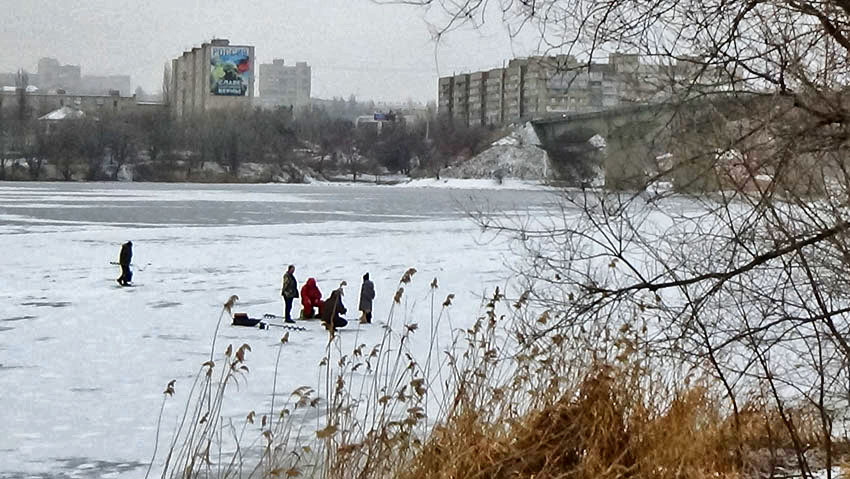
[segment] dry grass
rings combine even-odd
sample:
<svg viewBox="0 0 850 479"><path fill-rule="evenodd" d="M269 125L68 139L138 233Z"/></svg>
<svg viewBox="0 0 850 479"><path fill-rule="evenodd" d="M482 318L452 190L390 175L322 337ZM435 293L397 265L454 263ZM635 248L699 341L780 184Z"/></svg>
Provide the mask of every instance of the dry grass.
<svg viewBox="0 0 850 479"><path fill-rule="evenodd" d="M468 330L459 330L453 345L437 348L435 332L448 317L453 295L449 295L437 311L437 281L431 282L430 327L420 329L406 303L405 289L414 288L414 268L402 275L381 343L370 346L361 343L352 352L341 352L339 339L330 335L319 386L297 388L285 409L275 410L274 394L268 416L249 413L240 431L219 413L227 387L246 375L245 356L250 347L227 348L220 373L212 360L203 364L186 406L185 417L171 443L162 477L191 477L450 478L722 478L775 476L784 469L800 470L798 454L818 455L824 443L815 409L791 406L780 411L764 406L769 403L753 393L735 415L718 386L709 375L689 374L689 379L676 379L632 347L623 355L615 345L634 344L632 337L593 337L593 351L560 335L533 347L516 337L509 313L524 310L523 300L508 300L498 290L485 302L484 313ZM414 334L430 334L431 347L421 362L409 347ZM321 419L315 427L291 414L303 408L313 408ZM848 450L845 444L833 444L834 453Z"/></svg>
<svg viewBox="0 0 850 479"><path fill-rule="evenodd" d="M629 378L619 375L624 370L606 365L600 365L591 371L575 393L566 393L552 403L509 421L485 420L475 410L467 410L457 414L435 429L425 447L414 459L412 466L398 477L407 478L570 478L583 479L636 477L661 479L674 478L762 477L776 474L782 468L794 469L794 446L779 414L750 406L740 416L740 435L733 419L705 387L692 387L679 394L665 407L646 401L643 395L631 388ZM804 427L806 444L819 444L816 427L801 412L795 412L796 417Z"/></svg>

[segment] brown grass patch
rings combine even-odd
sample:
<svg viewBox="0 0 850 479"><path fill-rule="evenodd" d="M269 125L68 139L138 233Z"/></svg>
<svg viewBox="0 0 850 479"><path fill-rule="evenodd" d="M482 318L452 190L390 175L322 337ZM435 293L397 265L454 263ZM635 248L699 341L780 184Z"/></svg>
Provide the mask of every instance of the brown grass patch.
<svg viewBox="0 0 850 479"><path fill-rule="evenodd" d="M482 420L477 411L469 410L456 415L436 430L402 478L563 478L586 479L613 478L730 478L772 475L781 467L796 468L792 439L780 413L748 404L737 420L702 386L692 387L677 395L664 407L646 399L611 367L602 365L591 372L575 393L565 393L558 400L505 423ZM804 426L796 432L808 444L818 444L817 427L801 409L785 413Z"/></svg>

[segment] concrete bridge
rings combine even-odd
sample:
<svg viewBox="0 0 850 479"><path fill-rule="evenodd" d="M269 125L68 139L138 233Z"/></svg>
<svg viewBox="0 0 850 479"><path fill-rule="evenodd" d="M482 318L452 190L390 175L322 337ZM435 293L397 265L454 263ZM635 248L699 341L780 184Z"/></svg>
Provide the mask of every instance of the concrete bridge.
<svg viewBox="0 0 850 479"><path fill-rule="evenodd" d="M532 120L531 123L550 157L551 165L557 176L568 183L579 184L598 174L600 167L604 173L606 186L613 188L627 188L638 185L644 180L645 172L656 169L655 158L669 151L669 125L678 109L668 104L650 104L625 107L590 113L570 114L564 116ZM598 139L587 141L597 135L603 139L605 147L602 151L593 144L599 145Z"/></svg>
<svg viewBox="0 0 850 479"><path fill-rule="evenodd" d="M706 165L698 163L717 148L725 146L725 141L716 135L722 134L725 127L739 120L750 118L767 108L775 107L778 100L770 95L746 94L738 93L707 96L696 100L638 105L595 112L532 120L532 124L543 146L549 154L552 168L566 183L579 184L598 175L600 167L604 173L605 185L611 189L644 187L647 174L665 170L672 165L658 165L658 157L667 154L693 162L693 168L676 168L673 180L687 184L703 181ZM596 135L604 139L605 149L598 148L588 141Z"/></svg>

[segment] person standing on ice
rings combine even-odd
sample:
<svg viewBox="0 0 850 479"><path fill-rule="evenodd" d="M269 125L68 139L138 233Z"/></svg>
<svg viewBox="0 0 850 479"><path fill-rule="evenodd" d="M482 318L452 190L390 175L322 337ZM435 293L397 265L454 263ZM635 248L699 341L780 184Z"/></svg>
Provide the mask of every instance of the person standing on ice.
<svg viewBox="0 0 850 479"><path fill-rule="evenodd" d="M122 286L128 286L132 279L132 272L130 268L132 257L132 241L128 241L122 245L119 256L119 264L121 268L121 275L116 281Z"/></svg>
<svg viewBox="0 0 850 479"><path fill-rule="evenodd" d="M286 272L283 277L281 294L284 299L284 322L289 323L296 323L291 317L291 310L293 299L298 298L299 296L297 284L294 274L295 269L294 265L289 265Z"/></svg>
<svg viewBox="0 0 850 479"><path fill-rule="evenodd" d="M312 319L318 316L322 306L321 293L318 287L317 287L315 278L310 277L301 288L301 300L302 308L301 319Z"/></svg>
<svg viewBox="0 0 850 479"><path fill-rule="evenodd" d="M360 323L365 324L370 324L372 317L372 302L375 296L374 285L369 276L368 271L363 277L363 282L361 286L359 302L359 309L361 312Z"/></svg>
<svg viewBox="0 0 850 479"><path fill-rule="evenodd" d="M334 331L339 328L346 326L348 321L340 316L346 313L347 311L342 302L343 288L347 284L344 280L338 288L333 291L327 300L325 300L320 312L322 320L326 328L330 331Z"/></svg>

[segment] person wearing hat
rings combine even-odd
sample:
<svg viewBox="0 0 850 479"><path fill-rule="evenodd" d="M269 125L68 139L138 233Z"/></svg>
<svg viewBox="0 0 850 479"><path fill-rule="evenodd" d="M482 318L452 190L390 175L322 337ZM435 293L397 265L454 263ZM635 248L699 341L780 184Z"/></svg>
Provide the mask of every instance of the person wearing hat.
<svg viewBox="0 0 850 479"><path fill-rule="evenodd" d="M321 293L316 283L315 278L310 277L302 287L300 293L302 308L301 319L312 319L318 316L322 306Z"/></svg>
<svg viewBox="0 0 850 479"><path fill-rule="evenodd" d="M345 327L348 323L346 319L342 317L347 311L342 302L343 292L343 288L347 282L342 281L339 288L335 289L322 305L320 313L322 321L329 331L335 331L339 328Z"/></svg>
<svg viewBox="0 0 850 479"><path fill-rule="evenodd" d="M369 277L368 271L363 277L363 281L361 286L359 302L359 309L361 312L360 323L366 324L371 323L372 315L372 303L375 296L374 284Z"/></svg>

